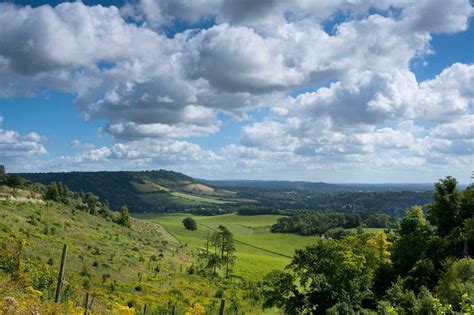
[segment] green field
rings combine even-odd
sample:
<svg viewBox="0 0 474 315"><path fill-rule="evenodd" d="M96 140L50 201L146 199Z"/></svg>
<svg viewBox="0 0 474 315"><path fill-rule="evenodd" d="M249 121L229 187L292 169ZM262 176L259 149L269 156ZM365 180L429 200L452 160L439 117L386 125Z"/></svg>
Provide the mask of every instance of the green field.
<svg viewBox="0 0 474 315"><path fill-rule="evenodd" d="M366 227L362 229L365 233L376 234L381 233L379 232L383 232L387 229L383 228L368 228ZM355 233L357 232L357 228L350 228L352 229L347 229L347 230L352 232Z"/></svg>
<svg viewBox="0 0 474 315"><path fill-rule="evenodd" d="M141 215L140 217L151 221L160 223L177 241L184 243L193 248L205 248L207 234L221 225L225 226L234 234L235 244L237 251L237 260L233 273L246 279L259 280L270 271L274 269L282 269L290 262L290 258L296 249L305 247L312 244L318 238L311 236L306 237L293 234L273 233L269 232L269 227L277 221L280 216L274 215L242 216L235 214L228 214L216 216L194 216L186 214L174 214L170 215ZM192 216L198 223L198 231L187 231L182 224L182 219L188 216Z"/></svg>

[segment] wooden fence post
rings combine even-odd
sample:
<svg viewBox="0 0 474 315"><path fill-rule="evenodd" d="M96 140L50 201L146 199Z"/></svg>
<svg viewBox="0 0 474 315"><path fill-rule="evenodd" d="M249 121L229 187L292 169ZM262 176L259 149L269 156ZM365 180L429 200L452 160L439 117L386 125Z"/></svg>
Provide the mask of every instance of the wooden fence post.
<svg viewBox="0 0 474 315"><path fill-rule="evenodd" d="M176 315L176 304L173 304L172 309L172 315Z"/></svg>
<svg viewBox="0 0 474 315"><path fill-rule="evenodd" d="M64 278L64 272L65 262L68 248L69 247L65 244L63 248L61 261L58 279L55 297L55 303L60 303L61 297L61 292L63 284Z"/></svg>
<svg viewBox="0 0 474 315"><path fill-rule="evenodd" d="M144 305L143 315L146 315L147 308L147 304Z"/></svg>
<svg viewBox="0 0 474 315"><path fill-rule="evenodd" d="M225 305L226 301L224 297L223 299L222 297L221 302L220 308L219 315L224 315L225 307Z"/></svg>
<svg viewBox="0 0 474 315"><path fill-rule="evenodd" d="M89 292L86 292L85 301L85 308L84 315L88 315L89 305Z"/></svg>

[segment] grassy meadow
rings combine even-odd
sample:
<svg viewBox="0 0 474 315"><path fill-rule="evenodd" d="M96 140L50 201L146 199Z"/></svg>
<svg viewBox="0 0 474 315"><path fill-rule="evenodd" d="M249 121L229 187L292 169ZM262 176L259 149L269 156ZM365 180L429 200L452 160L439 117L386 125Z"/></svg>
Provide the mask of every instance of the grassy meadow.
<svg viewBox="0 0 474 315"><path fill-rule="evenodd" d="M245 279L254 280L259 280L272 269L283 269L290 261L295 249L303 248L314 243L317 237L313 236L301 236L293 234L277 233L271 233L269 229L281 216L273 215L241 216L233 213L216 216L195 216L187 214L155 215L157 214L138 215L139 217L160 224L175 238L177 242L184 243L193 248L205 249L208 232L212 233L219 225L223 225L231 231L234 235L237 259L234 269L234 274ZM198 225L198 231L189 231L184 228L182 221L187 216L193 217Z"/></svg>
<svg viewBox="0 0 474 315"><path fill-rule="evenodd" d="M86 291L91 292L94 296L94 314L103 314L108 313L123 314L117 310L111 311L110 305L130 306L130 315L134 310L139 313L146 303L150 311L167 308L170 303L176 303L179 315L196 303L204 306L206 311L214 314L220 300L214 296L219 289L225 289L224 296L240 309L250 314L259 314L263 311L249 305L240 288L231 283L225 283L195 275L188 274L187 269L195 259L191 249L180 244L157 224L134 218L130 229L116 224L104 218L76 210L70 206L51 202L40 203L0 201L0 243L7 248L16 242L23 242L24 250L21 254L21 264L26 268L33 262L42 269L42 274L51 275L53 282L48 282L49 290L48 296L41 296L41 300L54 306L51 301L61 255L63 244L69 245L65 271L65 278L68 284L64 294L64 303L74 308L81 305ZM30 307L37 307L47 314L53 311L41 305L27 292L0 270L0 296L10 296ZM172 225L165 225L177 235L180 229L173 229ZM70 312L63 309L64 314Z"/></svg>

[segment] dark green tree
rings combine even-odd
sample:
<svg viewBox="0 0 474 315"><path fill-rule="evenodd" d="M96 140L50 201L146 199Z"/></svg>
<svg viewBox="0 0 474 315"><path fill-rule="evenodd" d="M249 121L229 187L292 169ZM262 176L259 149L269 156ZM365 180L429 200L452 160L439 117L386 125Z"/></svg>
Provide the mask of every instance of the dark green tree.
<svg viewBox="0 0 474 315"><path fill-rule="evenodd" d="M129 228L131 227L131 219L129 215L129 211L127 205L124 205L121 210L120 213L119 218L117 222L119 224Z"/></svg>
<svg viewBox="0 0 474 315"><path fill-rule="evenodd" d="M474 216L474 184L471 184L462 192L461 197L461 203L459 215L460 221L464 222L467 219L473 218Z"/></svg>
<svg viewBox="0 0 474 315"><path fill-rule="evenodd" d="M51 182L46 188L46 191L44 197L47 200L58 201L60 200L60 196L57 184L55 182Z"/></svg>
<svg viewBox="0 0 474 315"><path fill-rule="evenodd" d="M0 165L0 185L1 185L5 182L6 178L5 168L4 165Z"/></svg>
<svg viewBox="0 0 474 315"><path fill-rule="evenodd" d="M229 278L230 272L230 268L235 262L236 257L234 253L235 253L235 247L234 245L233 234L225 227L221 225L218 228L220 235L222 239L221 246L221 258L222 262L225 266L225 276Z"/></svg>
<svg viewBox="0 0 474 315"><path fill-rule="evenodd" d="M408 210L400 224L399 237L393 246L392 253L392 258L394 269L396 274L405 276L413 267L417 261L423 258L430 238L430 232L420 206L414 206Z"/></svg>
<svg viewBox="0 0 474 315"><path fill-rule="evenodd" d="M266 288L264 292L266 306L274 305L284 308L287 313L294 314L306 313L317 314L326 314L326 310L332 307L344 304L352 310L356 311L360 309L363 300L371 296L370 285L371 281L370 274L365 265L365 257L353 252L352 247L342 242L330 240L319 240L316 244L305 249L296 251L291 264L287 267L292 273L272 274L266 278Z"/></svg>
<svg viewBox="0 0 474 315"><path fill-rule="evenodd" d="M97 207L100 205L98 197L89 192L85 193L83 200L86 204L88 209L88 212L95 215L97 212Z"/></svg>
<svg viewBox="0 0 474 315"><path fill-rule="evenodd" d="M433 201L428 207L428 214L427 218L432 225L436 226L437 230L436 229L437 234L443 237L447 236L454 228L462 223L462 218L460 217L461 203L461 194L457 189L457 180L453 177L449 176L444 179L440 179L434 186Z"/></svg>
<svg viewBox="0 0 474 315"><path fill-rule="evenodd" d="M197 225L196 221L192 218L190 217L186 217L186 218L182 220L182 222L184 226L187 230L193 231L197 230Z"/></svg>
<svg viewBox="0 0 474 315"><path fill-rule="evenodd" d="M18 188L22 187L23 183L24 185L24 180L19 175L15 174L7 176L6 182L7 186L11 187L13 190L13 192L16 192Z"/></svg>

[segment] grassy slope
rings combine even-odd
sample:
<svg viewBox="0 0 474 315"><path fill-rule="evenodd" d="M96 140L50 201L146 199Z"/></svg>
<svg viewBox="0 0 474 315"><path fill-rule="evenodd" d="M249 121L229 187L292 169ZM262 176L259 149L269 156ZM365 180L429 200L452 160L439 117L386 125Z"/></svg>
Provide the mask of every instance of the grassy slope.
<svg viewBox="0 0 474 315"><path fill-rule="evenodd" d="M248 201L238 199L235 192L217 190L183 174L161 170L159 171L129 172L82 172L60 173L39 173L21 174L30 181L48 184L53 181L65 183L72 191L90 191L104 200L108 200L110 205L113 209L118 210L126 203L131 212L158 212L171 209L180 210L195 206L213 206L227 204L232 204L242 201Z"/></svg>
<svg viewBox="0 0 474 315"><path fill-rule="evenodd" d="M189 215L180 214L178 215L143 215L142 218L162 224L164 228L181 241L195 248L205 248L207 233L210 230L215 229L220 225L226 226L234 235L236 241L237 257L237 261L234 271L237 275L247 279L259 280L267 273L273 269L283 269L290 261L289 256L293 254L295 249L302 248L312 244L317 237L306 237L293 234L279 234L269 232L269 226L275 223L280 216L272 215L250 216L240 216L236 214L229 214L217 216L193 216L199 225L197 231L187 231L183 226L181 220ZM282 255L275 254L270 252L278 253Z"/></svg>
<svg viewBox="0 0 474 315"><path fill-rule="evenodd" d="M218 302L218 299L212 298L219 286L206 279L199 276L187 274L186 269L193 261L190 250L173 244L173 239L157 225L151 222L134 219L131 230L108 221L100 217L77 211L74 215L69 207L54 203L44 204L16 203L0 201L0 242L12 234L16 239L28 240L23 259L46 262L52 257L54 270L56 274L63 244L70 244L66 267L66 279L74 288L73 300L81 303L85 290L81 287L86 277L80 275L81 270L88 269L92 283L91 290L100 295L94 302L98 309L113 301L123 304L134 300L139 308L146 303L151 307L165 306L170 300L177 302L181 310L195 302L207 305ZM151 270L157 263L150 260L151 255L159 256L161 252L164 257L160 260L161 270L157 276ZM14 295L7 287L0 290L0 297ZM142 277L142 292L136 291L135 287L139 284L139 272ZM102 276L106 272L112 277L102 284ZM6 275L0 272L0 282L5 283ZM115 292L110 292L110 284L116 282ZM235 292L240 297L240 293L230 288L225 295ZM36 223L29 223L34 216ZM98 263L97 267L93 267L94 261ZM46 226L50 231L45 234ZM51 233L53 226L56 231Z"/></svg>
<svg viewBox="0 0 474 315"><path fill-rule="evenodd" d="M212 192L212 194L208 192L204 192L197 190L186 190L187 186L183 186L183 190L189 191L189 193L178 191L150 181L146 181L143 183L132 182L133 186L140 192L146 194L139 195L140 199L141 199L148 203L163 203L165 204L174 203L182 205L216 204L232 203L235 201L229 200L228 194L221 194L218 192Z"/></svg>

